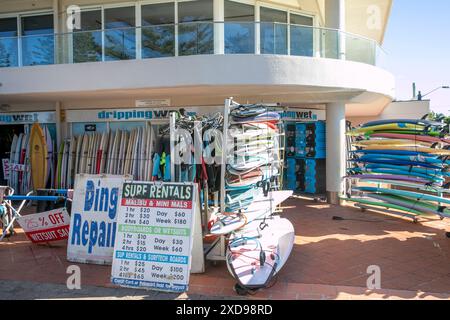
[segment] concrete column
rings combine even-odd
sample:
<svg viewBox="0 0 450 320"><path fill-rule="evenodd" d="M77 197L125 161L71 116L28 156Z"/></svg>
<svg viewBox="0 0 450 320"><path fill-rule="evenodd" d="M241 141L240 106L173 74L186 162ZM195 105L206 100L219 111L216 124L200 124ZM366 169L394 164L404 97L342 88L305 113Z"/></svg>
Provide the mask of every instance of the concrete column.
<svg viewBox="0 0 450 320"><path fill-rule="evenodd" d="M61 45L60 36L56 36L61 33L60 30L59 4L59 0L53 0L53 16L54 32L55 36L54 41L54 59L56 64L57 64L61 63L61 59L60 52L61 54L60 47Z"/></svg>
<svg viewBox="0 0 450 320"><path fill-rule="evenodd" d="M325 28L336 29L342 31L334 35L332 31L328 33L326 38L333 38L327 40L327 45L331 45L332 42L337 46L338 54L339 59L345 60L346 52L346 38L345 34L346 28L346 0L325 0Z"/></svg>
<svg viewBox="0 0 450 320"><path fill-rule="evenodd" d="M225 38L224 31L225 28L224 23L225 18L224 15L224 0L214 0L214 23L215 21L214 28L214 54L224 54L225 50L224 39Z"/></svg>
<svg viewBox="0 0 450 320"><path fill-rule="evenodd" d="M55 104L55 108L56 124L56 145L58 149L62 140L62 136L61 119L61 102L57 101Z"/></svg>
<svg viewBox="0 0 450 320"><path fill-rule="evenodd" d="M345 160L346 143L345 134L345 103L341 102L327 104L326 110L326 119L326 151L327 155L326 164L326 185L328 202L332 204L339 204L339 195L343 190L342 176L345 176L346 165Z"/></svg>

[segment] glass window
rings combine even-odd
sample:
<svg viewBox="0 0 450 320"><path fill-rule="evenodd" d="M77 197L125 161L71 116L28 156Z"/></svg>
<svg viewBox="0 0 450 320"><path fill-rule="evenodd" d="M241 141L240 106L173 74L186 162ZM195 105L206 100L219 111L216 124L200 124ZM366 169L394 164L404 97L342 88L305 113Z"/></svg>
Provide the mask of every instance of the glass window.
<svg viewBox="0 0 450 320"><path fill-rule="evenodd" d="M102 31L101 10L93 10L89 11L81 11L81 30L74 30L73 39L73 59L75 63L82 62L102 61Z"/></svg>
<svg viewBox="0 0 450 320"><path fill-rule="evenodd" d="M291 55L302 56L313 56L313 28L311 28L313 25L313 18L300 15L296 14L290 14L290 45Z"/></svg>
<svg viewBox="0 0 450 320"><path fill-rule="evenodd" d="M159 4L143 5L142 7L142 58L149 58L174 56L175 52L175 26L174 28L175 19L174 15L175 11L174 3L163 3Z"/></svg>
<svg viewBox="0 0 450 320"><path fill-rule="evenodd" d="M42 15L23 17L21 18L22 30L22 62L23 66L53 64L54 62L54 52L53 17L52 13L47 15Z"/></svg>
<svg viewBox="0 0 450 320"><path fill-rule="evenodd" d="M112 60L127 60L136 58L136 47L135 24L135 6L129 7L108 8L104 10L105 47L105 60L109 61Z"/></svg>
<svg viewBox="0 0 450 320"><path fill-rule="evenodd" d="M235 2L234 1L226 0L225 3L225 53L255 53L255 43L254 20L255 22L254 6Z"/></svg>
<svg viewBox="0 0 450 320"><path fill-rule="evenodd" d="M180 2L178 4L179 27L178 31L179 49L179 55L214 54L214 34L213 13L213 0L194 0L196 1Z"/></svg>
<svg viewBox="0 0 450 320"><path fill-rule="evenodd" d="M261 54L287 54L287 12L268 8L264 7L261 7L260 11L261 31L260 29L261 39Z"/></svg>
<svg viewBox="0 0 450 320"><path fill-rule="evenodd" d="M18 37L17 24L17 18L5 18L0 20L0 67L5 67L18 66L18 42L17 35Z"/></svg>

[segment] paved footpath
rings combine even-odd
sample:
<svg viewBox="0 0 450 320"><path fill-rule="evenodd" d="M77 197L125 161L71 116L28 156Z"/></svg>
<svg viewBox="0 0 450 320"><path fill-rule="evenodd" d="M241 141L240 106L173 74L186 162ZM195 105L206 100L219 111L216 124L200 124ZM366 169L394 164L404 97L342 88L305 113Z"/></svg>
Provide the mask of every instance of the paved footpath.
<svg viewBox="0 0 450 320"><path fill-rule="evenodd" d="M75 300L165 300L204 300L217 299L226 300L235 298L220 297L220 298L203 295L193 294L171 294L153 291L140 290L123 288L110 288L91 286L84 286L79 290L69 290L65 285L45 283L38 283L26 281L10 281L0 280L0 300L68 300L66 299Z"/></svg>

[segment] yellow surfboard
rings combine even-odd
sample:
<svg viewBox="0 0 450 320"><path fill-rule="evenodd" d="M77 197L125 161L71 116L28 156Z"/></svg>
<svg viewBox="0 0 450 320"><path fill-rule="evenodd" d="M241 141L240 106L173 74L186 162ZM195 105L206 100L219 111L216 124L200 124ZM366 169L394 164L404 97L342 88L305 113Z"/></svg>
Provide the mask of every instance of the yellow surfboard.
<svg viewBox="0 0 450 320"><path fill-rule="evenodd" d="M401 140L392 139L388 140L371 140L359 141L353 144L356 146L360 147L379 146L408 147L431 147L431 143L417 141L407 140Z"/></svg>
<svg viewBox="0 0 450 320"><path fill-rule="evenodd" d="M388 124L373 126L361 128L357 128L351 131L350 130L350 134L362 134L368 132L376 131L391 130L414 130L421 131L425 129L425 125L410 124L406 124L390 123L392 124Z"/></svg>
<svg viewBox="0 0 450 320"><path fill-rule="evenodd" d="M380 146L368 146L364 149L367 150L398 150L411 151L427 153L437 155L450 155L450 150L438 149L430 148L426 147L412 146L388 146L382 145Z"/></svg>
<svg viewBox="0 0 450 320"><path fill-rule="evenodd" d="M30 138L30 153L31 173L33 185L34 190L46 188L47 169L48 153L47 146L43 129L38 125L40 124L36 123L31 127Z"/></svg>

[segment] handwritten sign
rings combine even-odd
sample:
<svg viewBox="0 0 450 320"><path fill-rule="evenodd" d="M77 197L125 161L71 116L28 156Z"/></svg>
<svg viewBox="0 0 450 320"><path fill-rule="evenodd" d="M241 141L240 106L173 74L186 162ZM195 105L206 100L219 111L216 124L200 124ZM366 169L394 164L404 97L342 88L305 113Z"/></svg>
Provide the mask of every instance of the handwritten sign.
<svg viewBox="0 0 450 320"><path fill-rule="evenodd" d="M51 211L28 215L22 216L17 219L18 223L24 231L27 237L34 243L41 243L57 241L68 239L69 232L70 218L65 208L57 209Z"/></svg>

